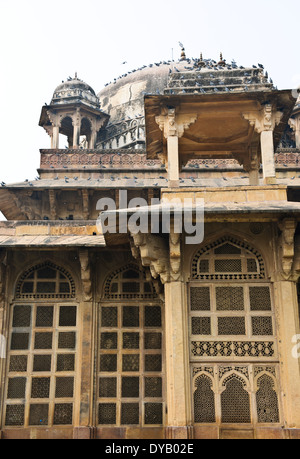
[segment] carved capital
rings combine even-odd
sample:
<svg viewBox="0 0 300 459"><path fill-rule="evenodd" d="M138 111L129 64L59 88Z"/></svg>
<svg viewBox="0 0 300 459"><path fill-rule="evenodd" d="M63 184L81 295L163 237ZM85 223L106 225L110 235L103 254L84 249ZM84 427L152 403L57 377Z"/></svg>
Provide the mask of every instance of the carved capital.
<svg viewBox="0 0 300 459"><path fill-rule="evenodd" d="M84 300L87 301L91 301L92 297L92 287L91 276L90 265L89 252L86 250L80 250L79 253L79 258L81 266L81 279L83 288L84 296Z"/></svg>
<svg viewBox="0 0 300 459"><path fill-rule="evenodd" d="M176 136L179 138L183 136L185 130L187 130L190 126L192 124L197 120L197 114L176 114L176 108L167 109L167 113L163 113L155 118L156 122L163 133L166 139L171 136Z"/></svg>
<svg viewBox="0 0 300 459"><path fill-rule="evenodd" d="M155 279L160 279L163 284L174 281L180 280L182 274L181 265L181 234L171 231L169 238L169 247L166 239L158 235L137 233L139 234L131 234L131 250L134 257L135 258L141 257L142 265L150 268L151 276Z"/></svg>
<svg viewBox="0 0 300 459"><path fill-rule="evenodd" d="M245 113L242 114L243 118L249 121L249 124L254 127L255 131L260 134L265 131L273 131L275 127L280 123L283 113L279 111L275 111L271 104L266 104L262 110Z"/></svg>
<svg viewBox="0 0 300 459"><path fill-rule="evenodd" d="M61 127L61 117L56 113L55 113L51 110L47 110L47 114L50 121L52 125L52 127Z"/></svg>
<svg viewBox="0 0 300 459"><path fill-rule="evenodd" d="M131 234L133 244L139 251L139 255L141 259L143 266L149 267L151 274L154 279L158 279L160 277L162 283L168 282L169 278L169 251L165 240L157 235L149 234L145 234L140 233L136 234ZM137 252L132 247L132 253L136 258Z"/></svg>

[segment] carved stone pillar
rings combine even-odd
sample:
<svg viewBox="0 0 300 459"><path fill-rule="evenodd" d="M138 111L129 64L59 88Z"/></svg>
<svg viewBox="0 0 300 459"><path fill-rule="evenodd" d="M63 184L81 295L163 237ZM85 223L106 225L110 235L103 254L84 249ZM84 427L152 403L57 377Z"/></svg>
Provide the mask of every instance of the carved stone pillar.
<svg viewBox="0 0 300 459"><path fill-rule="evenodd" d="M252 186L258 186L259 184L259 174L260 164L258 152L258 148L259 147L255 146L249 149L249 157L248 161L245 161L243 165L244 169L249 173L249 185Z"/></svg>
<svg viewBox="0 0 300 459"><path fill-rule="evenodd" d="M51 112L53 111L48 110L47 112L51 125L47 130L48 133L51 137L51 148L54 149L59 149L59 141L60 123L60 119L58 115L58 114Z"/></svg>
<svg viewBox="0 0 300 459"><path fill-rule="evenodd" d="M300 396L299 389L300 367L300 348L299 308L297 292L297 283L299 272L299 260L295 259L295 233L297 225L297 221L292 218L288 218L279 223L279 227L282 233L279 239L279 249L277 255L281 271L274 274L274 298L277 323L277 329L279 353L281 376L283 409L285 428L300 428Z"/></svg>
<svg viewBox="0 0 300 459"><path fill-rule="evenodd" d="M165 320L166 328L165 332L166 350L166 354L167 402L168 413L167 418L167 422L168 438L188 438L188 426L190 422L189 416L190 408L189 373L189 366L187 339L187 315L185 305L185 284L180 280L178 281L170 281L165 284Z"/></svg>
<svg viewBox="0 0 300 459"><path fill-rule="evenodd" d="M281 264L282 274L287 280L291 275L294 261L295 249L295 245L294 241L297 224L297 220L290 218L291 219L286 218L281 222L279 223L279 227L282 232L280 240L280 258Z"/></svg>
<svg viewBox="0 0 300 459"><path fill-rule="evenodd" d="M80 139L81 123L81 118L80 109L78 108L77 107L76 112L72 119L73 127L73 148L75 149L79 148Z"/></svg>
<svg viewBox="0 0 300 459"><path fill-rule="evenodd" d="M289 124L290 126L293 130L295 134L295 138L296 146L297 149L300 149L300 115L298 115L294 117L296 118L292 118L289 120Z"/></svg>
<svg viewBox="0 0 300 459"><path fill-rule="evenodd" d="M81 428L90 426L92 421L92 414L91 410L92 402L92 383L93 361L93 311L92 286L90 265L89 252L86 250L79 250L79 258L81 266L81 279L83 291L83 298L80 304L82 343L80 358L81 379L80 394L80 403L79 426Z"/></svg>
<svg viewBox="0 0 300 459"><path fill-rule="evenodd" d="M97 135L97 134L96 130L92 130L90 137L89 144L89 149L94 149L96 145Z"/></svg>
<svg viewBox="0 0 300 459"><path fill-rule="evenodd" d="M170 439L185 439L190 438L190 419L191 407L190 398L189 371L188 334L186 304L186 291L181 272L181 235L174 232L174 228L170 228L169 247L166 239L152 234L144 234L132 235L132 250L133 256L137 257L139 252L143 266L149 266L152 275L156 280L159 276L164 285L165 293L165 349L167 393L167 414L166 437Z"/></svg>
<svg viewBox="0 0 300 459"><path fill-rule="evenodd" d="M198 115L192 114L176 115L176 108L165 108L160 116L156 116L156 121L163 133L167 141L167 164L169 184L170 187L179 186L179 167L180 163L179 156L179 139L183 134L185 129L188 129L189 126L196 121Z"/></svg>
<svg viewBox="0 0 300 459"><path fill-rule="evenodd" d="M254 112L243 114L244 118L248 120L250 123L260 135L261 150L263 170L263 176L265 184L272 184L276 183L275 161L274 156L274 145L273 134L275 126L278 125L282 117L282 113L278 111L275 111L273 106L269 104L266 104L261 111Z"/></svg>
<svg viewBox="0 0 300 459"><path fill-rule="evenodd" d="M300 340L299 331L299 316L296 283L282 279L274 283L274 295L276 312L278 324L278 334L281 376L283 409L284 419L286 428L300 428L300 397L299 390L300 368L300 355L299 344Z"/></svg>

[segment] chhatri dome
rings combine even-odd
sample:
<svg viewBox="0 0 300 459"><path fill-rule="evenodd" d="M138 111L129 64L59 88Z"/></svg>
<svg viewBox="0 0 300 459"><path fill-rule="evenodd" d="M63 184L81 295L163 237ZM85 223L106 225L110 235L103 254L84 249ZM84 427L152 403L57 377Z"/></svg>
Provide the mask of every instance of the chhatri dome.
<svg viewBox="0 0 300 459"><path fill-rule="evenodd" d="M74 78L68 77L67 81L63 81L55 90L51 101L51 105L74 104L72 103L81 102L87 105L89 105L95 108L99 108L99 100L94 91L88 84L81 80L77 76L76 72Z"/></svg>

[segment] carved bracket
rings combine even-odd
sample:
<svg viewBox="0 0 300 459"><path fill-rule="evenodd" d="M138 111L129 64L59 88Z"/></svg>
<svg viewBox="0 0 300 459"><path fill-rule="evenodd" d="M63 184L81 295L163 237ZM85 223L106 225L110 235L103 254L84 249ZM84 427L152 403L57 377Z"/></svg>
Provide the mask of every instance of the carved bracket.
<svg viewBox="0 0 300 459"><path fill-rule="evenodd" d="M181 276L181 235L173 232L171 232L168 245L167 240L158 235L137 233L139 234L131 234L131 246L132 254L135 259L141 258L142 264L144 266L149 267L151 274L154 279L160 279L163 285L164 284L171 281L178 281Z"/></svg>
<svg viewBox="0 0 300 459"><path fill-rule="evenodd" d="M273 131L276 125L278 125L282 118L283 113L279 111L275 111L271 104L266 104L261 111L259 110L242 114L243 118L249 121L250 125L254 127L255 131L260 134L264 131Z"/></svg>
<svg viewBox="0 0 300 459"><path fill-rule="evenodd" d="M292 270L294 262L295 250L295 234L297 225L297 221L294 219L285 219L279 223L279 227L282 232L281 237L281 258L282 272L285 279L288 279L292 274Z"/></svg>
<svg viewBox="0 0 300 459"><path fill-rule="evenodd" d="M89 252L86 250L80 250L79 252L79 256L81 267L81 277L83 288L84 296L84 300L87 301L91 301L92 297L92 289L91 274L90 265Z"/></svg>
<svg viewBox="0 0 300 459"><path fill-rule="evenodd" d="M185 130L187 130L190 126L192 124L197 120L197 114L176 114L176 108L170 108L161 112L163 113L155 118L156 122L163 133L166 139L171 136L176 136L179 138L183 136Z"/></svg>

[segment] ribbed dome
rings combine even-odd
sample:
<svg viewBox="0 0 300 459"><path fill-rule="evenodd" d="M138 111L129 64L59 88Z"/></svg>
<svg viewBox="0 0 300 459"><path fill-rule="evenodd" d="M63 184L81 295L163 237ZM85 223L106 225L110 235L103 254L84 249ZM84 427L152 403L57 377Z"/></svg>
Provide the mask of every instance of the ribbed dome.
<svg viewBox="0 0 300 459"><path fill-rule="evenodd" d="M72 104L77 102L81 102L91 106L95 108L99 108L99 100L94 91L89 85L81 80L75 74L75 78L69 78L66 82L62 82L55 90L51 101L51 105L62 104Z"/></svg>

